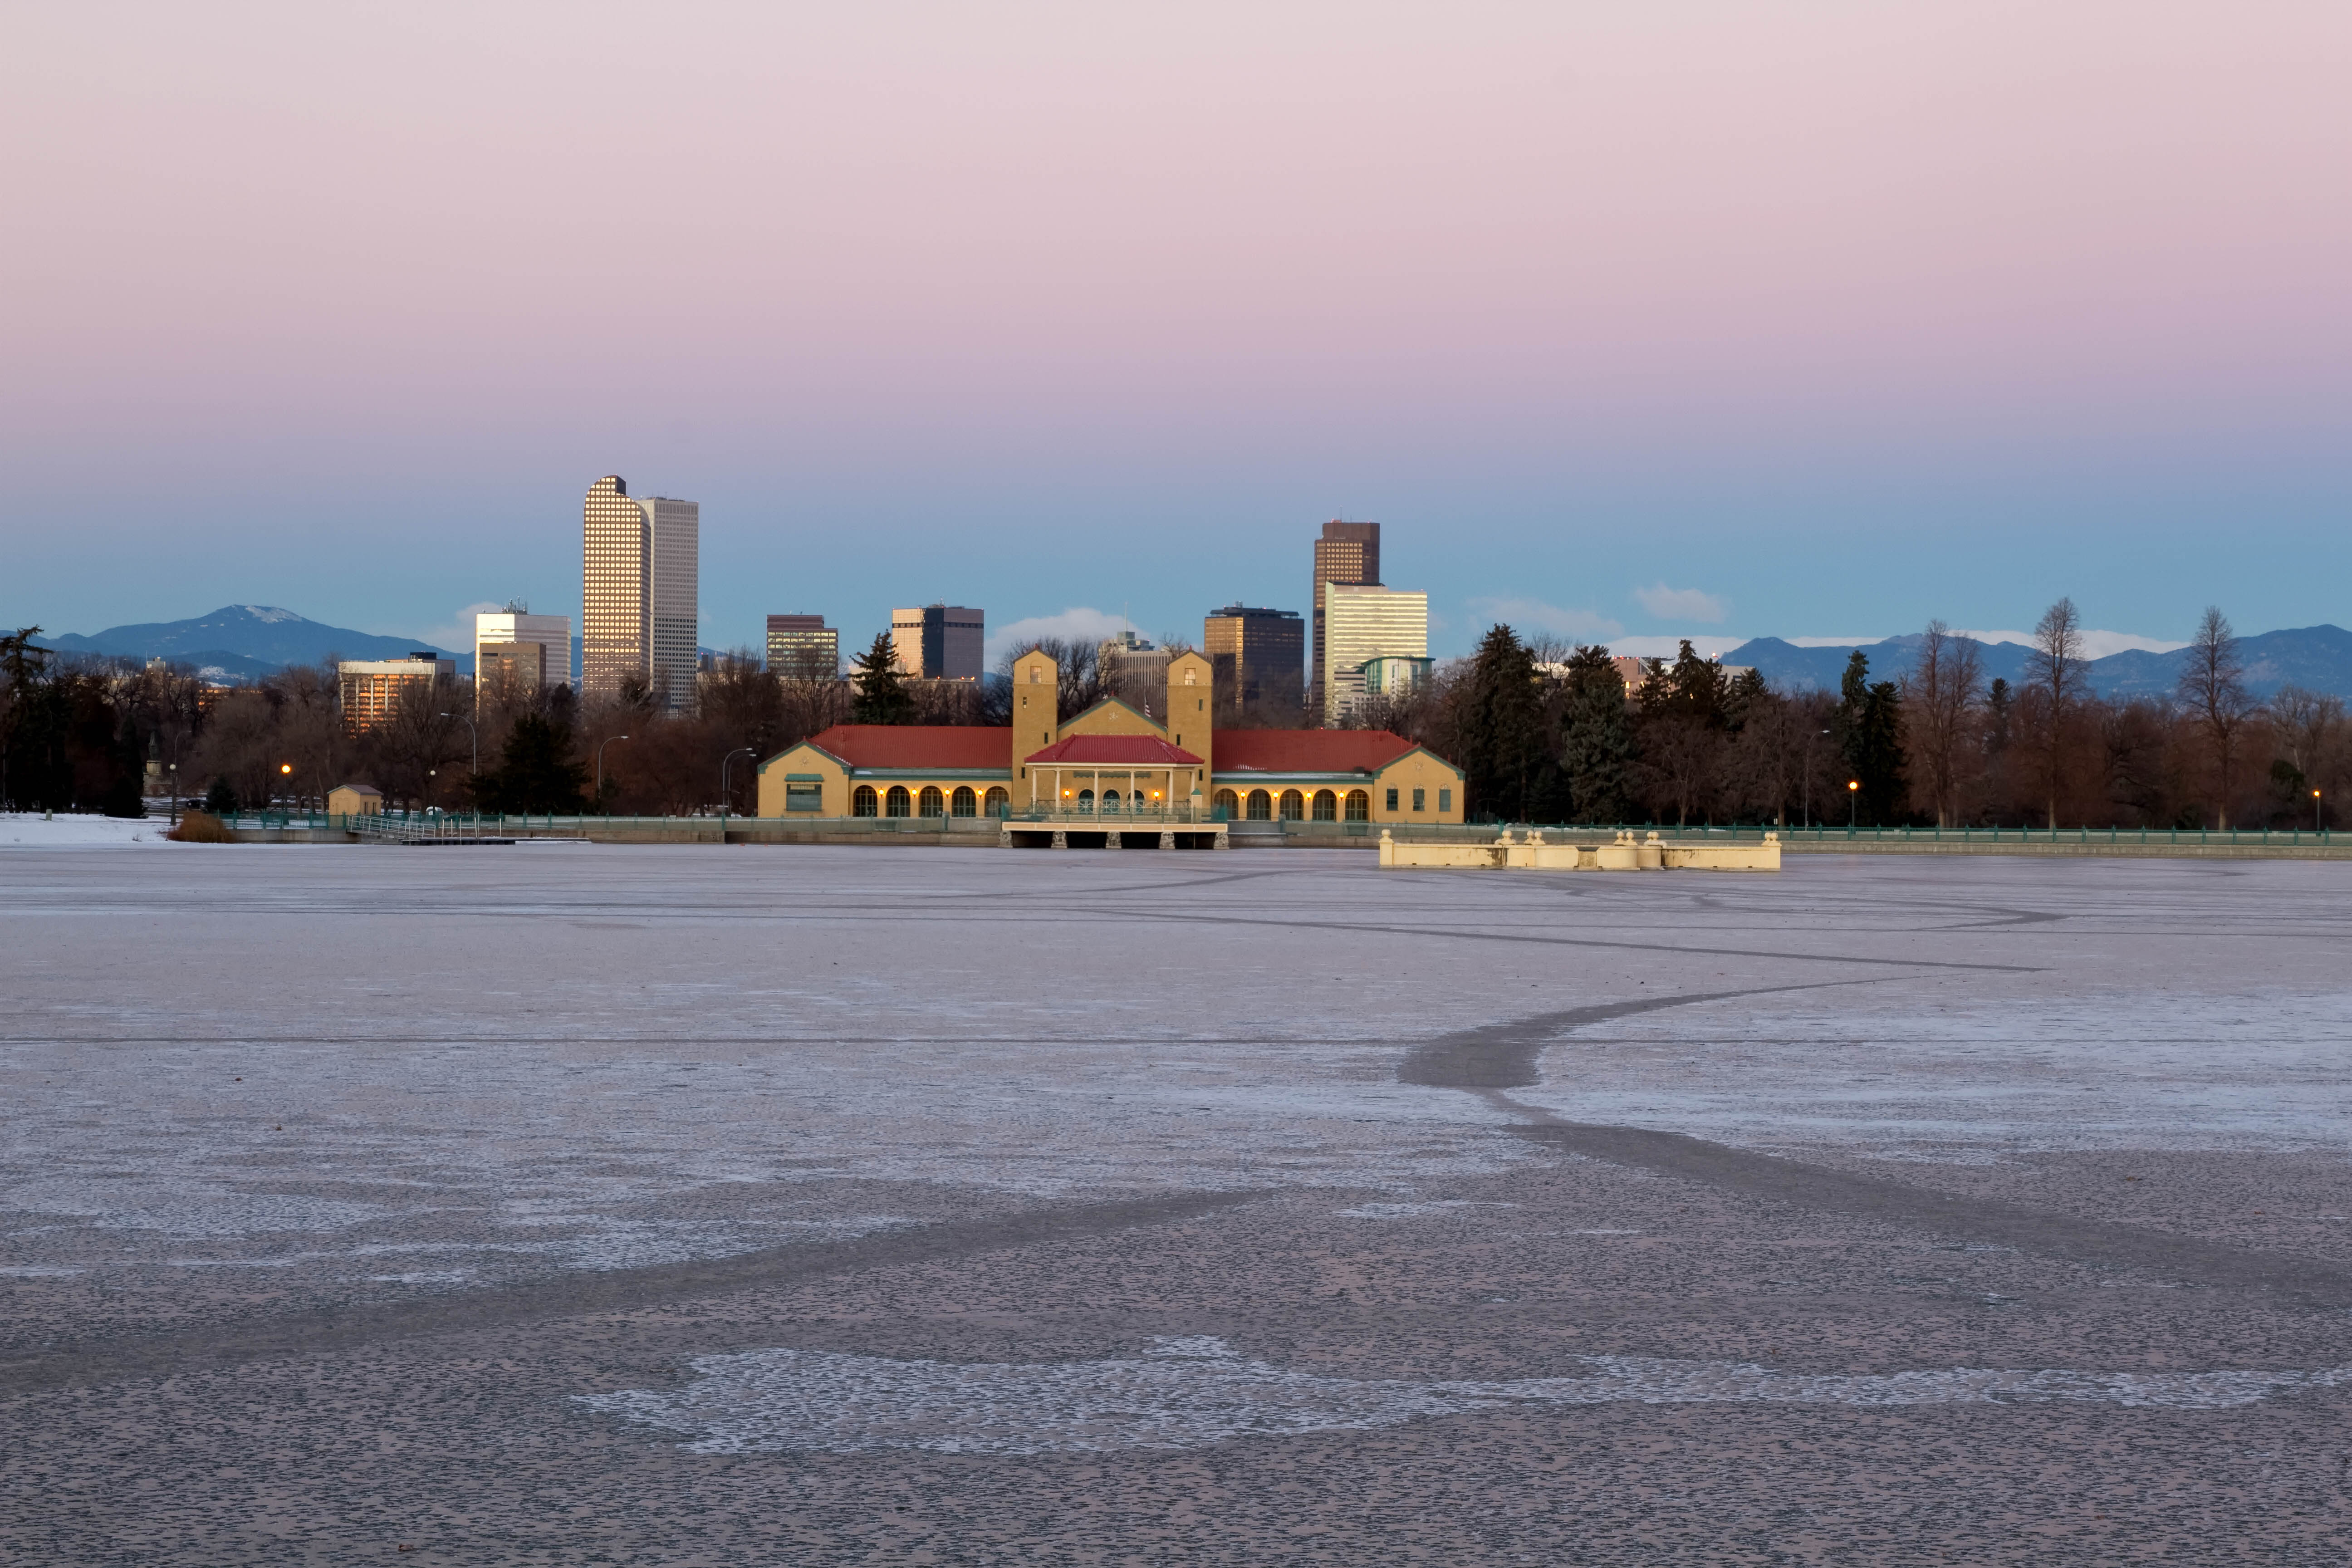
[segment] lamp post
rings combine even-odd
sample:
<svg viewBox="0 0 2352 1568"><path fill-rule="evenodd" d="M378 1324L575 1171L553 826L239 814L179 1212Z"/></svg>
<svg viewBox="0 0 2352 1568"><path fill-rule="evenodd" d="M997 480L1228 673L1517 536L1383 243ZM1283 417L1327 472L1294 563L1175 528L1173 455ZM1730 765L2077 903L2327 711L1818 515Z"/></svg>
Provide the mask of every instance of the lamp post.
<svg viewBox="0 0 2352 1568"><path fill-rule="evenodd" d="M180 799L176 779L177 766L175 761L168 765L171 777L172 798L169 816L172 826L176 828L179 817Z"/></svg>
<svg viewBox="0 0 2352 1568"><path fill-rule="evenodd" d="M734 748L722 761L722 771L721 817L722 828L730 803L729 793L729 772L733 755L751 754L756 756L754 749L748 746Z"/></svg>
<svg viewBox="0 0 2352 1568"><path fill-rule="evenodd" d="M2315 788L2311 791L2315 807L2315 833L2322 831L2321 819L2321 790Z"/></svg>
<svg viewBox="0 0 2352 1568"><path fill-rule="evenodd" d="M1859 784L1858 780L1849 780L1850 804L1850 837L1858 826L1858 795Z"/></svg>
<svg viewBox="0 0 2352 1568"><path fill-rule="evenodd" d="M602 795L603 759L605 747L617 741L626 741L631 738L625 733L608 737L598 746L596 755L596 796L599 812L602 815Z"/></svg>
<svg viewBox="0 0 2352 1568"><path fill-rule="evenodd" d="M280 770L281 778L290 790L290 781L293 771L293 765L289 763L281 763Z"/></svg>

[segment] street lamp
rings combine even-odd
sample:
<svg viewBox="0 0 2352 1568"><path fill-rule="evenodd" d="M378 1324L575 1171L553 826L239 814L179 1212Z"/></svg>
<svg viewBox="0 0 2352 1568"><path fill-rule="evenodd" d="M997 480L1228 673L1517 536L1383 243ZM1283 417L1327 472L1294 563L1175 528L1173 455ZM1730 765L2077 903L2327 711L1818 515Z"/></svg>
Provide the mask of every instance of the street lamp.
<svg viewBox="0 0 2352 1568"><path fill-rule="evenodd" d="M293 772L293 765L289 763L281 763L280 770L281 777L290 790L290 778Z"/></svg>
<svg viewBox="0 0 2352 1568"><path fill-rule="evenodd" d="M2315 805L2315 833L2322 831L2321 819L2321 789L2314 788L2311 793Z"/></svg>
<svg viewBox="0 0 2352 1568"><path fill-rule="evenodd" d="M1850 802L1850 835L1858 826L1858 795L1859 784L1858 780L1853 780L1849 782Z"/></svg>
<svg viewBox="0 0 2352 1568"><path fill-rule="evenodd" d="M596 755L596 797L600 814L602 810L603 758L605 747L617 741L626 741L631 738L626 734L620 734L608 737L598 746Z"/></svg>
<svg viewBox="0 0 2352 1568"><path fill-rule="evenodd" d="M751 754L756 756L755 749L747 746L733 749L722 761L722 777L721 815L722 826L730 804L728 778L732 757L738 754Z"/></svg>

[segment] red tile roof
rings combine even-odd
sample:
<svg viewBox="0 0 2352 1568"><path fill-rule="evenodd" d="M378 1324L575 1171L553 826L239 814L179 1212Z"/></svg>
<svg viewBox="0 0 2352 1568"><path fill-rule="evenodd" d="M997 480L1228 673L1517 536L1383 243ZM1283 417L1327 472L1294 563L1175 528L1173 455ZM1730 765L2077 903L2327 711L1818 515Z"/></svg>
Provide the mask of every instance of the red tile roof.
<svg viewBox="0 0 2352 1568"><path fill-rule="evenodd" d="M1080 735L1068 737L1024 759L1030 764L1071 764L1131 767L1141 766L1200 766L1202 759L1154 735Z"/></svg>
<svg viewBox="0 0 2352 1568"><path fill-rule="evenodd" d="M1337 730L1220 730L1213 737L1214 772L1220 775L1236 772L1257 771L1272 773L1335 773L1376 770L1413 749L1415 743L1388 731Z"/></svg>
<svg viewBox="0 0 2352 1568"><path fill-rule="evenodd" d="M976 726L907 726L848 724L834 726L810 738L808 742L856 767L885 769L1010 770L1013 745L1010 728Z"/></svg>

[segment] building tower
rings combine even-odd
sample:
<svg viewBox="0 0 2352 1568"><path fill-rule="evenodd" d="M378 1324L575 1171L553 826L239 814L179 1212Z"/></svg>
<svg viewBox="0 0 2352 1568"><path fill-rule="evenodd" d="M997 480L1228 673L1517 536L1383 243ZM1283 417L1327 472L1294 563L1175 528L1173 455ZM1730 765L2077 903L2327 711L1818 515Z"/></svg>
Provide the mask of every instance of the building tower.
<svg viewBox="0 0 2352 1568"><path fill-rule="evenodd" d="M984 637L984 616L982 609L935 604L928 606L893 609L891 636L896 660L902 674L927 679L978 679L981 675Z"/></svg>
<svg viewBox="0 0 2352 1568"><path fill-rule="evenodd" d="M1380 523L1328 521L1314 545L1314 569L1307 685L1309 711L1320 712L1326 705L1325 690L1328 676L1325 584L1373 585L1381 584Z"/></svg>
<svg viewBox="0 0 2352 1568"><path fill-rule="evenodd" d="M1306 655L1305 627L1298 611L1244 606L1236 602L1205 616L1202 647L1213 668L1219 702L1226 714L1237 713L1252 702L1267 701L1288 707L1298 700Z"/></svg>
<svg viewBox="0 0 2352 1568"><path fill-rule="evenodd" d="M821 614L770 614L766 618L766 655L768 670L783 678L802 679L834 679L840 674L837 628L827 627Z"/></svg>
<svg viewBox="0 0 2352 1568"><path fill-rule="evenodd" d="M664 690L673 710L690 704L696 688L698 616L698 503L662 497L630 498L621 476L606 476L594 483L585 499L583 644L583 688L588 698L611 700L627 677L638 674Z"/></svg>
<svg viewBox="0 0 2352 1568"><path fill-rule="evenodd" d="M1355 710L1368 692L1366 664L1413 660L1416 669L1427 658L1427 593L1371 585L1351 585L1334 583L1327 585L1324 699L1319 711L1321 723L1332 728Z"/></svg>

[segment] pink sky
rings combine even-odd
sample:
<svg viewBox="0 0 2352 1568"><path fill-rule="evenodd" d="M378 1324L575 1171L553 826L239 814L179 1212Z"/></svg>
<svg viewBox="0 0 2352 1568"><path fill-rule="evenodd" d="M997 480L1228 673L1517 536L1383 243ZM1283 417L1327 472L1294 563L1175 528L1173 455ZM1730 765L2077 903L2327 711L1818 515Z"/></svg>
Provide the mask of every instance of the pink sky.
<svg viewBox="0 0 2352 1568"><path fill-rule="evenodd" d="M1853 467L1934 486L2117 469L2216 492L2301 471L2335 504L2352 380L2352 9L2340 4L968 6L18 7L0 35L0 332L11 368L0 405L15 485L112 530L187 481L238 495L252 526L309 527L331 500L409 484L550 489L559 514L598 471L651 463L674 490L869 497L899 483L919 519L965 495L1049 531L1103 520L1103 498L1175 483L1297 499L1303 527L1337 510L1391 516L1451 494L1504 523L1599 473L1632 510L1660 472L1796 498ZM1939 612L1958 622L2006 620L2032 606L1966 603Z"/></svg>

